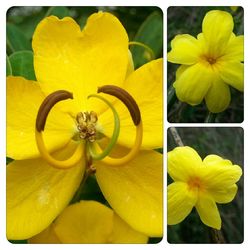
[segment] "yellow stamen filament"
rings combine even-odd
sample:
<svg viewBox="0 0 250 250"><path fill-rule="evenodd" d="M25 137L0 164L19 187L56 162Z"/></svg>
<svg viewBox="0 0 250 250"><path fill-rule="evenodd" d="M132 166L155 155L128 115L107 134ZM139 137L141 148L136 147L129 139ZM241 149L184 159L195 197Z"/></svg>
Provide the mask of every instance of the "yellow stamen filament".
<svg viewBox="0 0 250 250"><path fill-rule="evenodd" d="M76 165L81 159L83 155L84 151L84 145L81 141L78 145L75 151L71 157L66 160L57 160L53 157L50 154L47 150L43 139L43 132L39 132L36 130L35 129L36 144L37 142L38 149L42 157L50 164L54 167L56 168L63 169L67 169Z"/></svg>
<svg viewBox="0 0 250 250"><path fill-rule="evenodd" d="M136 127L136 136L134 144L128 154L123 157L119 158L113 158L109 156L106 156L104 159L100 160L106 164L113 166L124 165L130 161L135 158L139 151L141 146L143 135L143 128L142 121L140 121L140 122ZM96 143L94 145L97 151L101 151L101 150L100 146Z"/></svg>
<svg viewBox="0 0 250 250"><path fill-rule="evenodd" d="M37 115L36 122L35 136L38 149L42 157L50 164L54 167L56 168L65 169L75 166L81 159L84 153L84 143L80 142L72 156L66 160L58 160L52 157L46 148L43 138L43 133L47 118L48 115L50 111L54 106L54 105L60 101L62 101L68 99L73 99L73 95L69 92L64 90L60 90L52 93L46 97L40 107Z"/></svg>

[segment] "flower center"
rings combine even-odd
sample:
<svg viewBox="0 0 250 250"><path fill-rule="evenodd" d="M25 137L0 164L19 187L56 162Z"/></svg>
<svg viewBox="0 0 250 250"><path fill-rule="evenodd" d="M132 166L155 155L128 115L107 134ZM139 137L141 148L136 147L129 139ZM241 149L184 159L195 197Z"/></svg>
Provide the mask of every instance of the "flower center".
<svg viewBox="0 0 250 250"><path fill-rule="evenodd" d="M89 112L80 112L76 115L77 127L77 128L79 132L79 137L82 139L88 140L90 142L94 142L96 139L96 124L98 119L97 114L93 111Z"/></svg>
<svg viewBox="0 0 250 250"><path fill-rule="evenodd" d="M201 189L203 188L202 183L199 177L192 177L188 182L189 187L192 191L192 189L197 189L195 188Z"/></svg>
<svg viewBox="0 0 250 250"><path fill-rule="evenodd" d="M212 65L216 63L216 59L211 57L208 57L206 58L209 64Z"/></svg>

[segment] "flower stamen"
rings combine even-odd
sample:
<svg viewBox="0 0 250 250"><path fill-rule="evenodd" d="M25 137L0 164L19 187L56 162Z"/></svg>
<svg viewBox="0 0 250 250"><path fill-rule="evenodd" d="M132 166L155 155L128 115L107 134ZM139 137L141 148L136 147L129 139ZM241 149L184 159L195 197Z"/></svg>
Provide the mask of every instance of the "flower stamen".
<svg viewBox="0 0 250 250"><path fill-rule="evenodd" d="M36 119L36 125L35 134L37 146L40 153L43 158L50 164L54 167L56 168L65 169L72 167L81 160L82 157L84 152L84 145L81 141L78 145L75 151L71 157L66 160L58 160L51 156L47 149L46 148L43 138L43 133L47 118L48 115L50 111L54 106L54 105L60 101L68 99L73 99L73 97L72 93L63 90L59 90L59 91L54 92L46 97L42 103L39 109Z"/></svg>
<svg viewBox="0 0 250 250"><path fill-rule="evenodd" d="M123 165L135 158L139 151L141 146L143 135L143 129L140 110L137 104L132 96L127 92L123 89L119 87L111 85L106 85L99 88L98 89L98 93L102 92L116 97L122 101L128 109L135 126L136 126L136 136L134 144L128 154L120 158L113 158L109 156L106 156L102 161L107 164L112 166ZM96 150L100 152L101 150L100 146L98 144L94 144L95 150Z"/></svg>
<svg viewBox="0 0 250 250"><path fill-rule="evenodd" d="M107 156L111 151L115 145L117 141L119 135L120 129L120 120L117 112L111 103L101 96L93 94L93 95L88 96L88 98L94 97L99 99L106 103L111 109L113 113L114 117L114 127L112 136L109 143L105 149L101 153L97 154L95 152L94 145L91 143L87 143L91 157L95 160L101 160Z"/></svg>

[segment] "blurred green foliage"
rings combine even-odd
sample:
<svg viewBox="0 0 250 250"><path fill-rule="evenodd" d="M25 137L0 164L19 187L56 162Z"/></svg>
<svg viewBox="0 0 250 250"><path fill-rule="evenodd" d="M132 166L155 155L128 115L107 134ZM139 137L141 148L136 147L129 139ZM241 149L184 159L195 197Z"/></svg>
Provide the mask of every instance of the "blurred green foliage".
<svg viewBox="0 0 250 250"><path fill-rule="evenodd" d="M228 7L211 6L207 7L201 7L169 7L167 13L168 14L167 21L168 25L167 30L167 51L171 50L170 42L177 34L189 34L195 37L202 31L202 21L205 15L208 11L217 9L226 11L232 14L234 21L234 33L241 36L244 32L244 26L243 17L244 15L243 8L239 7L235 13ZM168 121L176 123L189 122L204 122L208 114L208 111L204 101L199 105L193 107L193 106L178 101L176 96L172 89L172 85L175 80L175 73L179 65L167 62L167 82L168 92L172 92L168 97ZM231 103L227 110L216 115L215 122L243 122L243 93L231 88Z"/></svg>
<svg viewBox="0 0 250 250"><path fill-rule="evenodd" d="M8 10L7 15L7 29L6 27L7 38L6 75L22 76L30 80L36 80L33 63L32 40L32 36L38 23L44 18L50 15L54 15L60 18L67 16L73 17L82 29L85 25L88 17L92 14L101 10L110 12L117 16L127 31L130 41L138 41L145 44L151 48L157 58L162 56L163 44L163 15L161 10L156 7L65 7L61 6L49 7L42 7L13 7ZM77 197L81 200L95 200L109 206L102 193L94 176L90 176L78 192ZM133 56L135 67L137 68L148 61L147 52L143 48L132 45L130 48ZM162 238L150 238L148 243L158 243ZM13 243L26 243L26 241L10 241ZM7 158L6 163L10 163L13 159ZM162 149L157 150L162 153Z"/></svg>
<svg viewBox="0 0 250 250"><path fill-rule="evenodd" d="M196 127L187 128L179 127L177 130L184 144L184 145L193 147L198 152L202 159L211 154L215 154L227 159L231 160L233 164L237 164L243 168L244 158L243 160L244 145L243 136L244 132L242 128L234 127L227 127L229 128L222 127L204 128ZM238 192L235 198L231 203L219 205L218 206L222 220L222 232L227 243L242 243L243 241L244 220L243 199L243 188L244 178L243 175L238 183ZM211 243L210 229L202 223L194 208L190 215L182 222L173 226L168 226L168 243ZM168 130L168 152L175 148L176 145L171 135L170 130ZM168 175L168 184L172 183L171 179Z"/></svg>

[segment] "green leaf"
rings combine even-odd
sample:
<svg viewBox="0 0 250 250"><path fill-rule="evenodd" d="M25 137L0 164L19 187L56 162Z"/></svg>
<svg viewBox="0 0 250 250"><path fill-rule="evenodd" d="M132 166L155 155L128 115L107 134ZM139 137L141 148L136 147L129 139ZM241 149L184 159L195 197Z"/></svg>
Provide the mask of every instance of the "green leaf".
<svg viewBox="0 0 250 250"><path fill-rule="evenodd" d="M17 26L13 24L7 23L7 49L9 53L12 53L16 51L25 50L31 50L31 45L30 41L26 38L22 31Z"/></svg>
<svg viewBox="0 0 250 250"><path fill-rule="evenodd" d="M57 18L62 18L68 16L69 16L69 9L67 7L59 6L53 6L55 7L50 7L47 12L45 16L48 16L53 15L59 17Z"/></svg>
<svg viewBox="0 0 250 250"><path fill-rule="evenodd" d="M12 54L9 58L12 69L12 75L17 76L22 76L29 80L36 80L33 63L33 52L31 51L20 51Z"/></svg>
<svg viewBox="0 0 250 250"><path fill-rule="evenodd" d="M142 24L134 38L134 41L140 42L150 47L153 51L156 57L162 56L163 42L163 26L162 13L155 11L147 17L147 18ZM147 51L143 48L136 45L134 45L130 48L133 55L134 64L136 68L142 65L148 61L148 51Z"/></svg>
<svg viewBox="0 0 250 250"><path fill-rule="evenodd" d="M10 61L8 56L6 56L6 76L12 75L12 70Z"/></svg>

